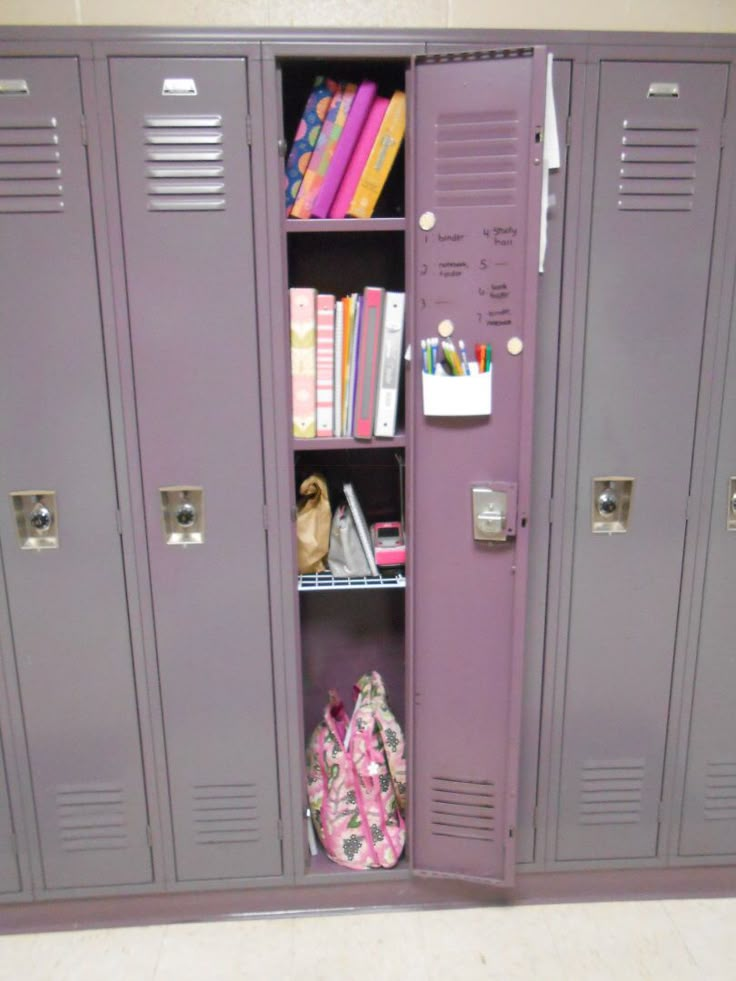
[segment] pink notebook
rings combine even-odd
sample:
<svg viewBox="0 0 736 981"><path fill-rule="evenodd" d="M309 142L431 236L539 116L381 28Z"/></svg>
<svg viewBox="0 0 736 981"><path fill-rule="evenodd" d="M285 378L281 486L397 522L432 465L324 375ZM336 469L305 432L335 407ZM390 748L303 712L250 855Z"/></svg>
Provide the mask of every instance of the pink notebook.
<svg viewBox="0 0 736 981"><path fill-rule="evenodd" d="M389 104L389 99L377 95L370 108L364 126L359 136L341 183L329 212L329 218L345 218L346 214L372 148Z"/></svg>
<svg viewBox="0 0 736 981"><path fill-rule="evenodd" d="M364 80L359 86L342 133L323 182L312 209L312 218L326 218L334 201L356 145L376 95L377 89L376 83Z"/></svg>

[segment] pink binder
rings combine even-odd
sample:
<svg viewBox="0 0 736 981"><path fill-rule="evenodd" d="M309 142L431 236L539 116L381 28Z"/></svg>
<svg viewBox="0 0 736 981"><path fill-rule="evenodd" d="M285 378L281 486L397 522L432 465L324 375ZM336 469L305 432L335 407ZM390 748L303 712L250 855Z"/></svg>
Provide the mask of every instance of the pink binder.
<svg viewBox="0 0 736 981"><path fill-rule="evenodd" d="M334 367L335 317L335 295L319 294L317 298L317 337L316 360L316 436L321 437L330 437L334 435L334 419L333 414L334 398L333 375Z"/></svg>
<svg viewBox="0 0 736 981"><path fill-rule="evenodd" d="M326 174L323 184L319 191L312 209L312 218L326 218L334 201L356 145L378 90L375 82L364 80L359 86L351 107L349 115Z"/></svg>
<svg viewBox="0 0 736 981"><path fill-rule="evenodd" d="M370 439L372 437L374 416L379 347L382 329L385 289L377 287L366 287L363 294L363 308L362 312L357 384L354 415L354 428L353 433L356 438Z"/></svg>
<svg viewBox="0 0 736 981"><path fill-rule="evenodd" d="M389 99L377 95L370 108L363 128L358 138L341 183L329 212L329 218L345 218L346 214L374 143L389 104Z"/></svg>

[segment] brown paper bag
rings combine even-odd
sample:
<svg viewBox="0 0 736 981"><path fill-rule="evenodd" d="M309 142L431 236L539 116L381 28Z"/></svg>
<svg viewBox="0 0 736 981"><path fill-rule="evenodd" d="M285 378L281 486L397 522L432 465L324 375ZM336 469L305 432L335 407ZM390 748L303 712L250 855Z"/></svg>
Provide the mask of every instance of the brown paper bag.
<svg viewBox="0 0 736 981"><path fill-rule="evenodd" d="M298 573L303 574L320 572L326 569L325 561L329 548L331 520L331 511L327 486L324 478L318 475L311 475L304 480L299 489L301 495L296 518Z"/></svg>

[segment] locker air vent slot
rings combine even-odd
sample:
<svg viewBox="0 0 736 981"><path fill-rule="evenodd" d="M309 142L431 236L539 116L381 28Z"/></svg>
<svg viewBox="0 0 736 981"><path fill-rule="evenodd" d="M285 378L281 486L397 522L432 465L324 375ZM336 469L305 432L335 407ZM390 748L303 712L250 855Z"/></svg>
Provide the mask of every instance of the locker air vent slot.
<svg viewBox="0 0 736 981"><path fill-rule="evenodd" d="M707 767L704 810L704 816L706 820L729 820L736 821L736 760L730 761L709 762Z"/></svg>
<svg viewBox="0 0 736 981"><path fill-rule="evenodd" d="M55 117L27 118L0 121L0 213L62 213L64 208L61 160L59 145L58 121Z"/></svg>
<svg viewBox="0 0 736 981"><path fill-rule="evenodd" d="M461 207L504 206L516 203L518 172L518 117L514 111L497 111L442 113L437 117L435 145L435 204L439 207Z"/></svg>
<svg viewBox="0 0 736 981"><path fill-rule="evenodd" d="M431 832L434 836L481 840L491 842L495 840L495 786L493 782L440 777L433 777L431 787Z"/></svg>
<svg viewBox="0 0 736 981"><path fill-rule="evenodd" d="M581 825L638 823L641 819L642 798L645 763L643 759L630 760L588 761L582 766L579 817Z"/></svg>
<svg viewBox="0 0 736 981"><path fill-rule="evenodd" d="M222 120L220 115L185 115L175 116L147 115L145 119L145 144L148 211L220 211L225 209L226 197Z"/></svg>
<svg viewBox="0 0 736 981"><path fill-rule="evenodd" d="M200 845L210 845L258 842L261 837L259 822L257 788L255 784L248 783L238 784L216 784L194 785L192 796L192 807L195 842Z"/></svg>
<svg viewBox="0 0 736 981"><path fill-rule="evenodd" d="M644 212L687 212L692 211L700 140L697 125L669 123L658 126L654 124L643 125L630 120L624 120L621 141L619 180L617 187L618 210Z"/></svg>
<svg viewBox="0 0 736 981"><path fill-rule="evenodd" d="M129 844L125 813L125 798L122 786L109 784L80 784L57 787L56 799L59 834L63 851L91 851L128 848Z"/></svg>

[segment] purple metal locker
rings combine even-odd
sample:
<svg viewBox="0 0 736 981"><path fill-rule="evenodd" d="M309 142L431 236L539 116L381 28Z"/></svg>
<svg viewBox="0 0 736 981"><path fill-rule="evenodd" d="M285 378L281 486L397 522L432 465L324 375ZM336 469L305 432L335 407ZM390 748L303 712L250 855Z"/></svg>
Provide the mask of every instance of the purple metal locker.
<svg viewBox="0 0 736 981"><path fill-rule="evenodd" d="M581 424L556 857L560 860L655 858L658 845L658 823L696 409L728 71L725 65L605 62L601 66L592 217ZM606 508L612 505L593 491L593 478L610 476L634 478L627 530L607 533ZM593 532L593 520L604 530Z"/></svg>
<svg viewBox="0 0 736 981"><path fill-rule="evenodd" d="M113 58L110 68L145 509L177 873L179 881L234 879L281 874L278 801L256 324L246 64L243 58ZM163 516L161 488L172 510Z"/></svg>
<svg viewBox="0 0 736 981"><path fill-rule="evenodd" d="M410 462L413 503L410 528L413 677L413 727L412 860L416 871L470 877L508 885L513 875L522 656L526 591L538 251L546 57L542 48L422 59L415 65L411 131L414 189L409 215L415 296L413 335L414 426ZM476 341L493 344L492 415L455 417L423 415L420 340L438 335L441 321L451 321L472 354ZM470 491L476 484L507 493L508 515L501 523L506 542L474 541Z"/></svg>
<svg viewBox="0 0 736 981"><path fill-rule="evenodd" d="M736 609L733 596L736 579L736 325L732 327L726 386L722 413L718 463L714 490L704 594L686 771L686 778L678 854L685 856L736 855L736 644Z"/></svg>
<svg viewBox="0 0 736 981"><path fill-rule="evenodd" d="M3 298L0 435L3 462L0 480L0 532L45 888L51 889L145 883L152 879L143 774L121 550L110 429L78 67L74 58L29 58L25 60L1 59L3 93L0 98L0 291ZM54 490L51 532L58 533L58 548L22 548L10 493Z"/></svg>
<svg viewBox="0 0 736 981"><path fill-rule="evenodd" d="M21 887L13 825L2 747L0 741L0 896L19 892Z"/></svg>

